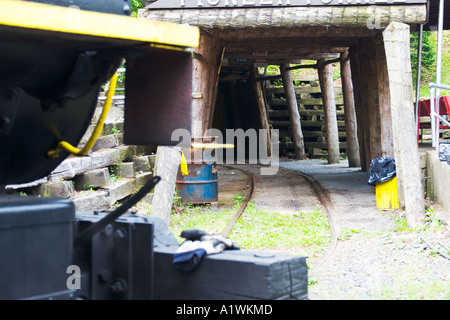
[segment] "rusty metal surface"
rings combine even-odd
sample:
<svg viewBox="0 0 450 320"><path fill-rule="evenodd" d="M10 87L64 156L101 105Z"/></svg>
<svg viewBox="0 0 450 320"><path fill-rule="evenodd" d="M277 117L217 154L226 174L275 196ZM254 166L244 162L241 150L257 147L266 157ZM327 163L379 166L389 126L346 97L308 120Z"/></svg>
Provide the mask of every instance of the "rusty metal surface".
<svg viewBox="0 0 450 320"><path fill-rule="evenodd" d="M150 48L142 56L127 62L124 135L125 144L138 145L177 145L179 141L172 141L171 137L174 130L179 129L185 129L191 132L192 75L192 58L189 52Z"/></svg>

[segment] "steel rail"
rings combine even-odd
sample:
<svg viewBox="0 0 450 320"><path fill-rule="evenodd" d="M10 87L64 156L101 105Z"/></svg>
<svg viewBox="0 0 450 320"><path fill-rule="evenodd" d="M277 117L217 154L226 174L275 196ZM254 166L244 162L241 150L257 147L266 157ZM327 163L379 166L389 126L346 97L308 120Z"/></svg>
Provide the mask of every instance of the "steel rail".
<svg viewBox="0 0 450 320"><path fill-rule="evenodd" d="M296 171L291 171L292 173L299 175L307 181L313 189L322 205L323 208L327 215L331 232L331 244L327 251L316 264L309 269L308 276L310 276L315 273L318 268L325 262L335 249L337 245L337 235L336 230L332 216L332 212L333 206L331 200L326 191L320 183L309 175ZM232 229L252 198L255 187L255 178L253 173L247 170L230 165L221 164L221 166L231 169L240 171L247 175L249 186L245 199L229 223L223 234L225 238L228 236Z"/></svg>

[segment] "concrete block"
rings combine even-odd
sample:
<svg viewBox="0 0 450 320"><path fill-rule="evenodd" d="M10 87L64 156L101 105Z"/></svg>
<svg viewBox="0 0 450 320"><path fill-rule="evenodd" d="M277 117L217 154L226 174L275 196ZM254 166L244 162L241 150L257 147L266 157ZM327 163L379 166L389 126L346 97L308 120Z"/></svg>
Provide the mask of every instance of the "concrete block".
<svg viewBox="0 0 450 320"><path fill-rule="evenodd" d="M115 149L119 150L120 154L120 160L123 161L132 161L130 160L136 157L136 146L126 145L122 145L124 146L119 146Z"/></svg>
<svg viewBox="0 0 450 320"><path fill-rule="evenodd" d="M68 181L62 180L64 181L52 182L48 182L40 185L32 189L32 192L37 195L44 197L68 198L74 194L74 189L72 181Z"/></svg>
<svg viewBox="0 0 450 320"><path fill-rule="evenodd" d="M146 146L142 145L138 145L137 147L136 145L136 149L137 155L142 156L142 155L146 155Z"/></svg>
<svg viewBox="0 0 450 320"><path fill-rule="evenodd" d="M56 168L52 172L49 177L49 181L56 182L62 179L71 179L77 175L85 172L91 170L107 167L120 162L120 151L116 149L103 149L91 153L90 155L82 157L72 157L65 160Z"/></svg>
<svg viewBox="0 0 450 320"><path fill-rule="evenodd" d="M150 154L152 155L148 155L148 158L150 162L151 170L153 170L155 166L156 160L156 154Z"/></svg>
<svg viewBox="0 0 450 320"><path fill-rule="evenodd" d="M96 151L102 149L110 148L114 148L118 146L118 141L115 134L110 134L108 135L102 136L97 139L93 147L92 146L92 151Z"/></svg>
<svg viewBox="0 0 450 320"><path fill-rule="evenodd" d="M36 187L47 182L49 178L45 177L31 182L20 184L16 184L6 185L5 189L9 192L10 191L25 189Z"/></svg>
<svg viewBox="0 0 450 320"><path fill-rule="evenodd" d="M110 167L113 174L118 177L121 178L135 178L136 175L135 170L135 166L134 162L124 162L122 163L116 164Z"/></svg>
<svg viewBox="0 0 450 320"><path fill-rule="evenodd" d="M52 171L48 179L52 182L57 182L61 180L62 179L71 179L77 174L83 171L78 172L79 168L83 166L87 162L83 162L81 158L75 157L73 158L68 158L62 162ZM90 164L88 164L89 168Z"/></svg>
<svg viewBox="0 0 450 320"><path fill-rule="evenodd" d="M92 188L104 187L110 184L111 180L109 172L107 168L101 168L103 169L98 169L91 171L89 171L77 176L74 178L75 186L75 190L84 190Z"/></svg>
<svg viewBox="0 0 450 320"><path fill-rule="evenodd" d="M103 149L92 153L89 157L90 157L92 162L91 165L90 169L96 169L106 167L120 162L120 151L116 149Z"/></svg>
<svg viewBox="0 0 450 320"><path fill-rule="evenodd" d="M122 123L105 123L101 134L102 136L105 135L121 133L125 132L124 131L124 124Z"/></svg>
<svg viewBox="0 0 450 320"><path fill-rule="evenodd" d="M123 133L116 133L115 135L117 142L118 147L119 145L123 145L124 143L124 137Z"/></svg>
<svg viewBox="0 0 450 320"><path fill-rule="evenodd" d="M105 120L105 123L123 123L124 121L124 106L122 105L118 105L114 104L112 104ZM99 101L93 116L92 121L93 124L97 124L100 116L103 110L104 102L105 101Z"/></svg>
<svg viewBox="0 0 450 320"><path fill-rule="evenodd" d="M424 152L420 152L419 155L419 164L421 169L425 169L427 165L427 154Z"/></svg>
<svg viewBox="0 0 450 320"><path fill-rule="evenodd" d="M428 181L427 195L434 201L440 204L444 210L450 213L450 190L449 186L450 176L450 165L448 165L446 161L440 161L438 157L438 152L435 150L427 152L427 174L430 178Z"/></svg>
<svg viewBox="0 0 450 320"><path fill-rule="evenodd" d="M153 173L151 172L142 172L144 173L137 174L134 181L134 185L135 189L137 189L144 185L146 183L153 177Z"/></svg>
<svg viewBox="0 0 450 320"><path fill-rule="evenodd" d="M102 210L107 209L110 205L109 195L107 191L103 190L98 191L86 191L80 192L77 196L72 198L72 200L75 206L76 211L87 211Z"/></svg>
<svg viewBox="0 0 450 320"><path fill-rule="evenodd" d="M117 181L104 188L104 190L108 192L109 202L111 205L118 201L123 199L130 195L134 192L134 184L132 179L121 179Z"/></svg>
<svg viewBox="0 0 450 320"><path fill-rule="evenodd" d="M151 169L150 163L149 156L140 156L133 159L131 160L135 163L135 167L136 171L150 171Z"/></svg>

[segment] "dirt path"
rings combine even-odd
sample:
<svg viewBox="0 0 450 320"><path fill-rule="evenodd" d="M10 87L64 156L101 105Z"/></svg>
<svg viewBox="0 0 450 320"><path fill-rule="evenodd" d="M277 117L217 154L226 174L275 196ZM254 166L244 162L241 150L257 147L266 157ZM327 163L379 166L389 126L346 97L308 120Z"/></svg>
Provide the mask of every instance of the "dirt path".
<svg viewBox="0 0 450 320"><path fill-rule="evenodd" d="M367 184L366 173L354 168L348 168L345 161L337 165L329 165L320 159L306 161L286 161L280 163L281 168L275 176L261 176L258 166L243 165L239 168L252 172L255 176L255 191L252 199L257 206L280 211L307 210L319 204L319 200L308 182L294 171L302 172L314 178L325 188L332 203L331 214L336 231L339 236L335 249L310 277L309 298L313 300L326 299L450 299L450 260L439 255L430 247L442 242L450 248L450 231L445 224L432 234L421 233L417 231L399 232L395 219L399 217L398 212L388 212L377 210L374 187ZM428 240L428 244L421 239L421 234ZM315 259L311 264L316 263L319 259Z"/></svg>

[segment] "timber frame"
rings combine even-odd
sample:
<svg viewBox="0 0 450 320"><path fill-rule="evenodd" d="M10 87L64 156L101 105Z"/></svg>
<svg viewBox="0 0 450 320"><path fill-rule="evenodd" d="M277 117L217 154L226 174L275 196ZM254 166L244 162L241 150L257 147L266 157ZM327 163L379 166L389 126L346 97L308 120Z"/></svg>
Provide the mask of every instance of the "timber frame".
<svg viewBox="0 0 450 320"><path fill-rule="evenodd" d="M337 140L336 110L332 86L331 62L340 63L344 95L347 135L350 139L351 149L350 166L359 166L368 173L371 160L378 157L396 157L400 206L406 209L408 223L415 226L424 216L424 207L420 175L418 150L416 142L411 68L409 46L409 32L427 21L427 3L409 3L411 4L378 6L373 5L274 7L255 8L187 9L152 9L152 3L138 13L140 18L173 22L198 26L201 31L200 46L195 52L193 88L193 133L199 135L211 127L217 94L219 71L221 81L233 81L240 77L243 71L253 69L256 62L281 65L283 79L289 79L289 65L299 63L302 59L316 60L323 94L324 111L327 124L328 163L339 162L339 148L333 152L333 141ZM301 141L295 141L297 157L303 158ZM285 93L289 88L285 80ZM295 113L291 113L291 119L295 119Z"/></svg>

